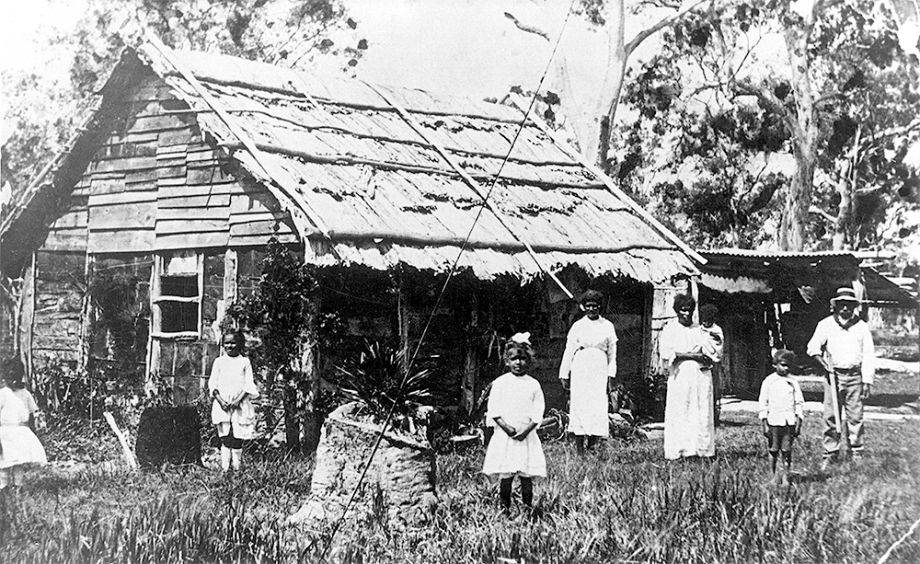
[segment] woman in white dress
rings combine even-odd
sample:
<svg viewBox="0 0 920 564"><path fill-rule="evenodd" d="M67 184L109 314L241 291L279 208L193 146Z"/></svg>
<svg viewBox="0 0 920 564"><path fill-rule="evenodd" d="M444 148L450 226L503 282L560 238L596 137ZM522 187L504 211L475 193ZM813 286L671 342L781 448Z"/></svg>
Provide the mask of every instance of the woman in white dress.
<svg viewBox="0 0 920 564"><path fill-rule="evenodd" d="M520 480L522 501L526 507L532 507L533 491L533 477L546 476L546 463L541 443L536 431L542 421L545 404L540 383L526 373L533 360L533 351L526 334L516 334L507 344L504 353L504 360L509 370L492 383L488 401L487 418L495 424L496 429L488 445L482 472L488 475L497 475L500 479L500 498L503 509L506 513L510 510L512 483L516 475Z"/></svg>
<svg viewBox="0 0 920 564"><path fill-rule="evenodd" d="M711 457L715 455L713 385L710 367L717 358L717 350L710 336L693 322L693 316L696 304L692 295L680 294L674 298L674 310L678 317L664 327L660 336L660 354L662 361L668 368L668 376L665 412L664 439L664 453L666 459L673 460L685 457Z"/></svg>
<svg viewBox="0 0 920 564"><path fill-rule="evenodd" d="M610 381L616 377L617 336L613 324L599 315L604 296L599 292L590 289L582 295L581 303L586 315L575 322L570 329L559 370L559 377L564 388L570 391L569 422L569 432L575 436L577 452L584 453L586 440L588 450L593 449L598 438L605 438L609 435L608 394L611 390Z"/></svg>

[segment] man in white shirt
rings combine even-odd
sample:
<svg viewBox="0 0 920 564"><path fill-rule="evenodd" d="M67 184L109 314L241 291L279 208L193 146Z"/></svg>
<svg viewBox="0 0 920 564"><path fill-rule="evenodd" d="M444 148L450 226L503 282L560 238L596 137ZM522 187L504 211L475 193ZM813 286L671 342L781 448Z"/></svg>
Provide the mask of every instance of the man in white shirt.
<svg viewBox="0 0 920 564"><path fill-rule="evenodd" d="M824 405L825 428L823 441L825 462L824 467L838 458L841 437L837 430L835 420L841 417L840 411L835 413L832 393L837 393L837 407L846 414L846 426L840 426L848 435L851 456L860 457L863 449L863 401L869 397L874 378L875 362L874 344L868 325L855 314L860 303L852 288L844 287L837 290L837 296L831 300L833 314L819 322L807 347L807 354L816 359L827 372L835 377L837 389L832 392L830 378L825 382Z"/></svg>

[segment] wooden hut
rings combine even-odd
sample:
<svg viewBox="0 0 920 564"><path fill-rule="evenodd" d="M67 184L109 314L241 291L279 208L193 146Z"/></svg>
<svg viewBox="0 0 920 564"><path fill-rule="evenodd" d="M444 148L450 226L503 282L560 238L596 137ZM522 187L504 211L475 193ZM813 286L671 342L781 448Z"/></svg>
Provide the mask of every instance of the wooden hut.
<svg viewBox="0 0 920 564"><path fill-rule="evenodd" d="M416 342L450 266L459 259L457 276L435 315L422 353L435 360L446 386L467 404L481 384L499 373L497 345L514 331L532 331L542 362L536 373L549 385L550 403L562 401L554 376L567 329L578 307L545 272L552 272L574 293L596 286L611 295L608 312L621 334L620 363L624 374L640 374L653 358L653 336L670 313L670 297L696 275L702 259L545 128L517 108L343 79L318 79L310 74L226 56L169 50L159 44L126 51L103 90L99 108L48 176L28 190L0 227L0 265L14 295L13 345L32 367L53 361L81 365L127 357L145 378L162 377L191 399L218 351L217 328L226 306L255 287L268 240L275 237L324 273L315 299L321 315L335 315L351 339L398 338L405 346ZM512 138L515 151L505 160Z"/></svg>

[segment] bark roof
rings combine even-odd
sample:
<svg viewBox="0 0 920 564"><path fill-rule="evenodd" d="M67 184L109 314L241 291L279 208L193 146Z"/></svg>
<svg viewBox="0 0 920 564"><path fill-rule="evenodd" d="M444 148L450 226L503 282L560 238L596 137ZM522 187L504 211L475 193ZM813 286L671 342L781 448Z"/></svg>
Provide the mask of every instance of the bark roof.
<svg viewBox="0 0 920 564"><path fill-rule="evenodd" d="M517 108L406 88L373 86L357 80L317 77L303 72L223 55L174 51L145 44L134 57L163 79L196 117L203 133L271 191L290 215L307 245L307 260L320 264L361 264L379 269L401 264L442 272L450 268L469 232L469 242L459 264L483 279L509 273L526 279L541 273L521 241L532 245L544 267L556 270L575 264L593 275L620 276L657 284L679 274L697 274L696 264L705 262L592 167L532 119L525 124L489 198L495 209L482 208L482 194L488 191L525 115ZM109 83L118 85L118 68Z"/></svg>

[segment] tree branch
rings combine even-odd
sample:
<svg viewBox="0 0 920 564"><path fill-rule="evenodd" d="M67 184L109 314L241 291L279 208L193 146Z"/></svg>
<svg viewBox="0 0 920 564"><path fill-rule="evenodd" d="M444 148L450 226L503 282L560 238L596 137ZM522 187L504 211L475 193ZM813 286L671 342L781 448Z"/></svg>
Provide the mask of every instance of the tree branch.
<svg viewBox="0 0 920 564"><path fill-rule="evenodd" d="M828 101L838 98L846 98L847 94L840 92L832 92L824 94L815 99L814 104L816 106Z"/></svg>
<svg viewBox="0 0 920 564"><path fill-rule="evenodd" d="M836 218L829 213L821 209L814 205L811 205L808 210L809 213L817 215L821 217L832 224L836 224Z"/></svg>
<svg viewBox="0 0 920 564"><path fill-rule="evenodd" d="M697 1L660 20L648 28L640 32L630 41L624 47L627 58L644 40L662 29L669 26L703 4L710 0L697 0Z"/></svg>
<svg viewBox="0 0 920 564"><path fill-rule="evenodd" d="M920 128L920 118L915 118L913 121L905 125L888 128L870 136L865 140L867 145L883 139L909 133Z"/></svg>
<svg viewBox="0 0 920 564"><path fill-rule="evenodd" d="M783 104L774 94L765 88L754 85L748 77L734 82L736 88L740 93L756 97L768 107L772 111L784 117L788 114L787 108Z"/></svg>
<svg viewBox="0 0 920 564"><path fill-rule="evenodd" d="M512 22L518 29L527 33L534 34L542 38L547 41L551 40L549 33L538 27L524 23L519 20L512 14L508 12L504 12L504 16Z"/></svg>

